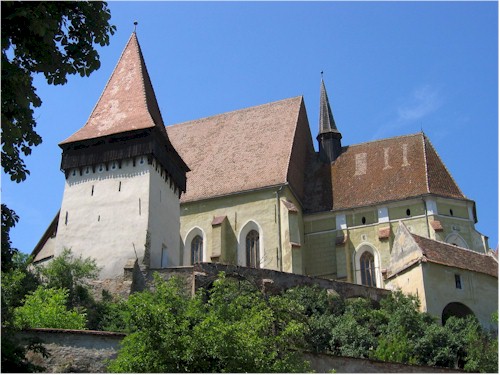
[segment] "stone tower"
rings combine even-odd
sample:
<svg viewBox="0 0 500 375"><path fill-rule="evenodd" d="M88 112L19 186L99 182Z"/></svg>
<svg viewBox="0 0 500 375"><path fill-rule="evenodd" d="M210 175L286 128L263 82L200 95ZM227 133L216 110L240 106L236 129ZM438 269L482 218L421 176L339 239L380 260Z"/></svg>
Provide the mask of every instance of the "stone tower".
<svg viewBox="0 0 500 375"><path fill-rule="evenodd" d="M56 257L65 248L71 248L73 254L94 258L101 269L100 279L109 279L123 274L123 267L129 258L138 259L139 263L153 268L180 265L179 231L180 227L180 196L186 189L186 173L189 169L172 145L168 137L135 32L131 36L111 76L89 118L83 127L59 145L63 149L61 166L66 178L64 194L60 212L55 250Z"/></svg>
<svg viewBox="0 0 500 375"><path fill-rule="evenodd" d="M321 79L320 98L319 125L319 133L317 137L319 145L319 152L320 160L325 163L332 163L340 155L342 147L341 142L342 135L338 130L335 123L323 79Z"/></svg>

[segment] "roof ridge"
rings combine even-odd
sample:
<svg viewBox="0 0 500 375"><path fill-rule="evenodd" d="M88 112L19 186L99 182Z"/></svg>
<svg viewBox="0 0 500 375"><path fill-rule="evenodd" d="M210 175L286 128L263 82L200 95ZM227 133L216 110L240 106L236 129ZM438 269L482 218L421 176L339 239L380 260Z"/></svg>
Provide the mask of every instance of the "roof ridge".
<svg viewBox="0 0 500 375"><path fill-rule="evenodd" d="M255 109L273 105L284 102L289 101L296 100L300 98L303 100L303 95L299 95L297 96L283 99L271 102L243 108L229 111L218 114L208 116L196 119L184 121L179 123L171 124L165 126L168 127L175 127L191 123L204 121L218 117L229 115L238 112L242 112Z"/></svg>
<svg viewBox="0 0 500 375"><path fill-rule="evenodd" d="M108 87L121 60L127 49L127 47L131 41L131 40L135 33L135 31L134 31L129 38L116 63L102 91L91 112L84 124L84 126L89 122L93 115L103 96L107 90Z"/></svg>
<svg viewBox="0 0 500 375"><path fill-rule="evenodd" d="M168 139L160 109L136 33L133 32L127 42L90 115L82 127L59 144L62 148L62 145L126 132L133 130L140 130L156 128Z"/></svg>
<svg viewBox="0 0 500 375"><path fill-rule="evenodd" d="M453 245L444 241L435 239L433 239L415 234L410 232L411 236L416 237L422 238L422 239L440 243L451 248L456 249L463 250L472 253L488 257L491 256L485 253L481 253L474 250L458 246L459 245Z"/></svg>
<svg viewBox="0 0 500 375"><path fill-rule="evenodd" d="M392 137L369 141L343 146L343 148L350 147L359 146L374 143L390 140L402 138L414 137L419 135L421 133L414 133L410 134L402 135Z"/></svg>
<svg viewBox="0 0 500 375"><path fill-rule="evenodd" d="M297 135L298 126L299 126L300 115L304 100L302 96L301 95L301 100L299 104L299 108L297 112L296 121L295 119L294 133L292 137L291 138L291 143L288 148L288 154L287 161L284 178L288 183L289 178L290 166L290 162L292 157L294 142L295 144L295 139Z"/></svg>
<svg viewBox="0 0 500 375"><path fill-rule="evenodd" d="M426 188L428 193L430 193L429 174L428 167L427 154L425 144L425 136L423 132L424 131L421 132L422 138L422 142L424 161L425 170L426 182Z"/></svg>
<svg viewBox="0 0 500 375"><path fill-rule="evenodd" d="M426 135L422 133L424 138L424 142L428 142L429 145L432 149L436 155L438 159L448 174L458 190L462 196L464 198L468 199L467 197L460 188L460 187L455 180L453 176L448 169L446 165L441 158L438 152L437 152L429 138L425 136ZM424 145L424 152L425 150L425 143ZM427 169L427 162L426 164L426 171Z"/></svg>

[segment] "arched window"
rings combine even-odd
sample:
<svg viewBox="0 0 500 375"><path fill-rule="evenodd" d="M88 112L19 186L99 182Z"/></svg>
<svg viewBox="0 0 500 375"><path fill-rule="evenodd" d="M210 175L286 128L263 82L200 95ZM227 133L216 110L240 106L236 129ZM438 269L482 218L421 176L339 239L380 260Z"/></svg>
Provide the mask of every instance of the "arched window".
<svg viewBox="0 0 500 375"><path fill-rule="evenodd" d="M360 263L361 281L362 285L370 286L372 287L376 287L375 266L375 262L373 254L367 251L365 251L360 258Z"/></svg>
<svg viewBox="0 0 500 375"><path fill-rule="evenodd" d="M193 239L191 243L191 264L195 264L200 263L203 261L203 240L201 236L197 235L193 238Z"/></svg>
<svg viewBox="0 0 500 375"><path fill-rule="evenodd" d="M246 237L246 263L247 267L251 267L258 268L260 267L259 242L259 233L255 230L251 230Z"/></svg>

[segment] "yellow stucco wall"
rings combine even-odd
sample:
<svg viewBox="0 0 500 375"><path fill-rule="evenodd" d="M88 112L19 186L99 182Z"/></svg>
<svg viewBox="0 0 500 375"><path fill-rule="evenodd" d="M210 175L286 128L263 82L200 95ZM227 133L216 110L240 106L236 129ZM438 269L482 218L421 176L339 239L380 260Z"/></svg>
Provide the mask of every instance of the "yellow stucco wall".
<svg viewBox="0 0 500 375"><path fill-rule="evenodd" d="M276 194L278 187L206 200L181 204L181 234L183 253L190 252L189 235L192 230L202 230L204 241L204 260L243 265L244 261L241 252L245 246L245 236L249 225L254 225L258 228L260 240L260 264L261 268L280 270L280 262L283 271L288 272L303 273L302 255L305 250L302 246L304 234L300 205L286 186L280 193L280 204L278 208ZM290 212L282 202L287 199L298 208L298 212ZM220 225L212 226L213 218L226 216L227 223ZM281 223L281 262L279 256L278 219ZM184 256L184 265L188 264L188 257ZM220 254L215 253L219 247L221 249ZM295 247L292 250L292 241Z"/></svg>
<svg viewBox="0 0 500 375"><path fill-rule="evenodd" d="M423 275L423 271L420 263L415 265L407 269L396 277L387 280L385 284L385 288L393 290L401 290L404 294L409 295L414 295L418 297L420 301L420 307L421 311L427 311L426 292L424 286Z"/></svg>

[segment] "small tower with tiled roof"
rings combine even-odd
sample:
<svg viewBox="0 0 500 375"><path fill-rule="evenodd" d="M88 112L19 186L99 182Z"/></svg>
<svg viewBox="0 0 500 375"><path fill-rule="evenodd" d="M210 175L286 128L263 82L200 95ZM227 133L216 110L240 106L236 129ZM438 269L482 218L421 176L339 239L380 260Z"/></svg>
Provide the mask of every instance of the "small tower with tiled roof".
<svg viewBox="0 0 500 375"><path fill-rule="evenodd" d="M186 174L189 169L172 145L167 134L135 31L131 36L111 76L89 118L83 127L60 144L63 151L61 167L66 177L65 190L59 218L55 256L65 248L71 248L74 254L94 258L102 269L100 279L113 278L123 273L123 268L128 259L135 258L142 264L156 268L179 264L180 196L186 189Z"/></svg>
<svg viewBox="0 0 500 375"><path fill-rule="evenodd" d="M319 125L319 133L317 137L319 145L319 156L321 161L325 163L330 163L336 160L340 154L342 149L341 142L342 135L338 130L336 126L326 90L323 78L321 79L320 98Z"/></svg>

